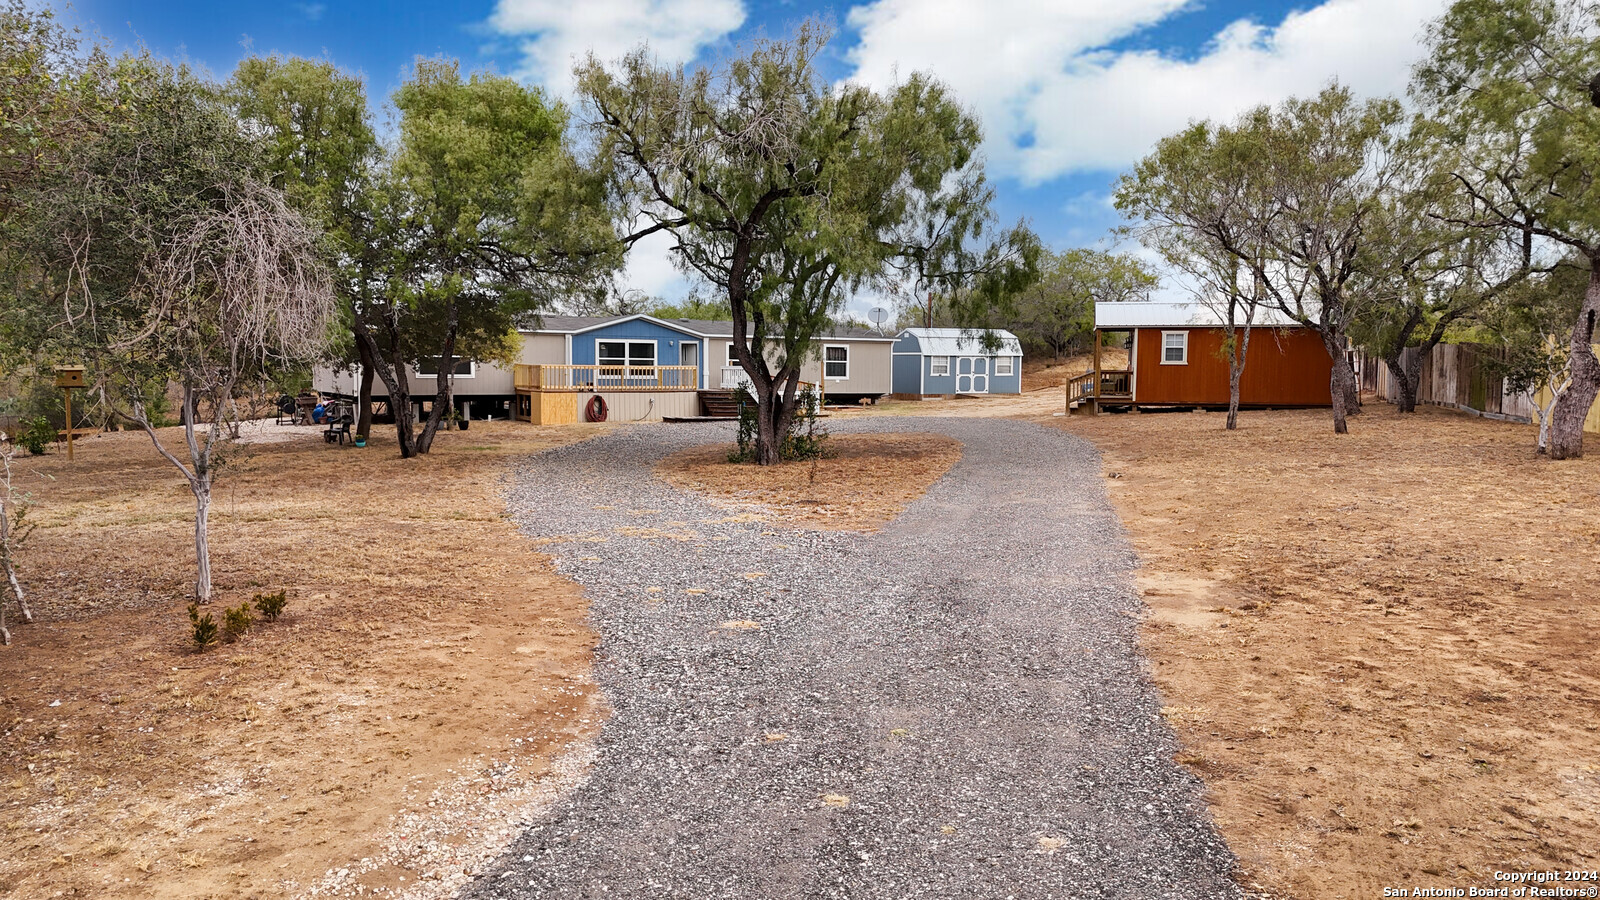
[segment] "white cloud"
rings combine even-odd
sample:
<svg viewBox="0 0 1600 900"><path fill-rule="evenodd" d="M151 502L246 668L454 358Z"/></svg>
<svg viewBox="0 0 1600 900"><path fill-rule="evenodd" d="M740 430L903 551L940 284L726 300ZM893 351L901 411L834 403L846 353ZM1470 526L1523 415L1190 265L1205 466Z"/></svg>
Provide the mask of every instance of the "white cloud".
<svg viewBox="0 0 1600 900"><path fill-rule="evenodd" d="M1421 49L1419 39L1424 24L1444 10L1445 0L1332 0L1289 15L1274 28L1237 20L1212 38L1195 60L1173 59L1154 52L1110 52L1104 46L1181 11L1184 0L1128 0L1115 4L1042 0L1000 0L986 4L942 3L936 12L911 0L879 0L851 11L847 22L860 33L860 43L850 53L856 80L880 86L890 84L896 72L929 71L949 83L983 118L992 170L1036 184L1073 171L1119 170L1138 160L1158 139L1197 119L1228 119L1251 106L1314 93L1335 77L1362 95L1401 94Z"/></svg>
<svg viewBox="0 0 1600 900"><path fill-rule="evenodd" d="M659 61L670 65L692 61L702 48L739 29L747 17L741 0L499 0L488 24L497 33L517 40L524 59L518 74L544 86L561 97L571 94L573 65L592 50L607 63L624 55L646 41Z"/></svg>
<svg viewBox="0 0 1600 900"><path fill-rule="evenodd" d="M687 292L691 281L674 265L670 251L676 242L673 236L665 231L655 233L637 241L629 251L623 272L619 278L619 286L626 291L640 291L650 296L660 298L670 303L679 301Z"/></svg>

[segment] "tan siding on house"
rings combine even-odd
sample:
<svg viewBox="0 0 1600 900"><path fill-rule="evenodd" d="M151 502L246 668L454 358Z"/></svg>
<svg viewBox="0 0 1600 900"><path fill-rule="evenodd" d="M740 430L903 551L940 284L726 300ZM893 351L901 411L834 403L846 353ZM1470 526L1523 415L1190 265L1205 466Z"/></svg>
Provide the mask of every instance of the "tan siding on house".
<svg viewBox="0 0 1600 900"><path fill-rule="evenodd" d="M532 365L555 365L567 363L566 354L566 335L554 334L523 334L523 348L517 363Z"/></svg>
<svg viewBox="0 0 1600 900"><path fill-rule="evenodd" d="M891 390L892 372L892 341L824 340L822 345L841 345L850 347L848 379L828 379L825 392L832 394L887 394ZM708 388L714 390L721 387L721 372L731 340L724 338L711 338L706 340L709 348ZM817 383L822 372L821 359L811 359L801 366L801 381Z"/></svg>

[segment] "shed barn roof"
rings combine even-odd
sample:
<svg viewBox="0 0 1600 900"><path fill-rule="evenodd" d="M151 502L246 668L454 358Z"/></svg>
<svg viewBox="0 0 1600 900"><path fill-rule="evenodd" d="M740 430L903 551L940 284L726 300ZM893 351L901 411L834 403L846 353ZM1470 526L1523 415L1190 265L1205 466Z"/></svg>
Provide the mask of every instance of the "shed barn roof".
<svg viewBox="0 0 1600 900"><path fill-rule="evenodd" d="M901 336L909 335L915 338L923 354L937 356L989 355L983 347L983 336L985 329L941 328L908 328L901 332ZM1014 333L1001 329L989 329L1000 341L1000 347L993 354L1021 356L1020 343Z"/></svg>

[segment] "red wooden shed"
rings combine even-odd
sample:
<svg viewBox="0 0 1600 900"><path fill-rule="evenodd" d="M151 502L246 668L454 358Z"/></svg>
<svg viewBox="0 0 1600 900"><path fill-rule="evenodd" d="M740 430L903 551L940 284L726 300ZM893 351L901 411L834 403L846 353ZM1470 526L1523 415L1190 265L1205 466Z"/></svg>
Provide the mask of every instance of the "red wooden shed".
<svg viewBox="0 0 1600 900"><path fill-rule="evenodd" d="M1225 407L1229 401L1229 366L1222 349L1227 335L1217 313L1197 304L1158 302L1096 303L1096 350L1094 370L1068 383L1068 408ZM1283 317L1257 312L1241 384L1241 407L1330 407L1332 363L1318 334ZM1129 364L1127 369L1103 369L1099 349L1104 332L1128 334Z"/></svg>

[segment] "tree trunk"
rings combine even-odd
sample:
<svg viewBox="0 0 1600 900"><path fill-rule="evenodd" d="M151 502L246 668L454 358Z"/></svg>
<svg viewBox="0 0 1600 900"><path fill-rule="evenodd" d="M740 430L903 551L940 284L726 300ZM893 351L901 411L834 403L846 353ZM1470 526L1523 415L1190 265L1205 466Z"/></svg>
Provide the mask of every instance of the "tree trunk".
<svg viewBox="0 0 1600 900"><path fill-rule="evenodd" d="M0 510L0 546L0 560L3 564L10 589L17 602L23 623L32 623L34 618L15 570L11 541L13 536L11 530L10 504L8 500ZM1 609L4 602L0 602Z"/></svg>
<svg viewBox="0 0 1600 900"><path fill-rule="evenodd" d="M1385 358L1385 362L1395 378L1399 394L1395 399L1396 409L1402 413L1414 413L1416 406L1421 364L1421 353L1414 354L1410 365L1407 364L1402 351L1393 353Z"/></svg>
<svg viewBox="0 0 1600 900"><path fill-rule="evenodd" d="M1591 273L1585 299L1573 328L1569 353L1569 371L1570 383L1566 391L1556 400L1550 419L1549 451L1552 459L1580 458L1583 454L1584 423L1600 389L1600 366L1593 349L1596 320L1600 315L1600 255L1591 258Z"/></svg>
<svg viewBox="0 0 1600 900"><path fill-rule="evenodd" d="M355 434L364 440L369 439L372 425L372 391L375 375L375 363L367 343L359 339L355 341L362 371L360 383L357 394L357 419L355 425Z"/></svg>
<svg viewBox="0 0 1600 900"><path fill-rule="evenodd" d="M422 433L417 443L417 454L429 453L434 438L444 417L453 412L453 376L458 319L457 307L452 305L447 320L445 342L436 378L437 388L434 401Z"/></svg>
<svg viewBox="0 0 1600 900"><path fill-rule="evenodd" d="M1331 358L1330 392L1335 434L1348 434L1347 417L1352 414L1351 396L1355 387L1354 374L1344 350L1344 341L1337 335L1327 332L1323 332L1324 345Z"/></svg>
<svg viewBox="0 0 1600 900"><path fill-rule="evenodd" d="M380 350L377 340L369 330L369 324L358 320L354 331L358 343L366 343L366 352L373 362L373 368L388 390L389 405L394 417L401 458L410 458L416 454L415 449L409 380L406 374L403 353L393 328L390 328L389 355L385 356Z"/></svg>
<svg viewBox="0 0 1600 900"><path fill-rule="evenodd" d="M1236 430L1239 410L1242 376L1246 363L1251 330L1247 323L1241 336L1230 334L1230 338L1238 341L1230 355L1229 389L1230 393L1229 406L1225 430Z"/></svg>
<svg viewBox="0 0 1600 900"><path fill-rule="evenodd" d="M210 476L206 475L195 479L191 484L196 502L195 527L195 541L198 571L196 587L196 602L203 605L210 602L213 593L211 563L209 557L208 528L208 519L211 489Z"/></svg>

